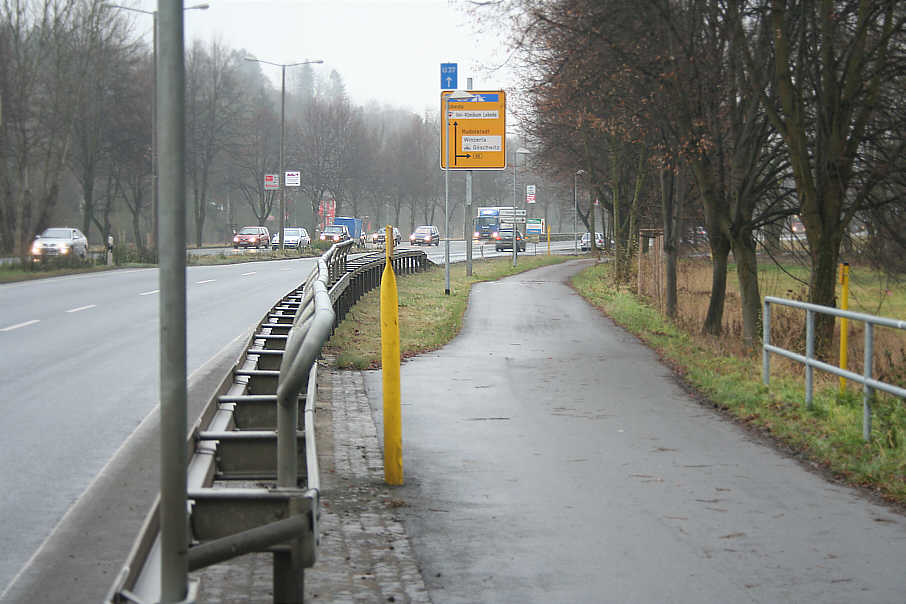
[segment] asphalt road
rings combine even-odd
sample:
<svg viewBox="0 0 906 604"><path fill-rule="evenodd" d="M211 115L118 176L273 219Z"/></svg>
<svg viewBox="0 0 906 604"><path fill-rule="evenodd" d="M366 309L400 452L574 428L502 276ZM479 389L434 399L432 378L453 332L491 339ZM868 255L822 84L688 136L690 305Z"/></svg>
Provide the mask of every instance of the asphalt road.
<svg viewBox="0 0 906 604"><path fill-rule="evenodd" d="M906 522L903 516L863 498L859 492L830 483L757 439L686 393L653 353L588 305L563 282L588 263L579 261L538 269L499 281L474 285L461 334L442 350L407 360L401 367L404 485L392 493L433 602L569 602L750 603L801 602L884 603L905 601ZM381 420L381 372L368 372L366 382L376 421Z"/></svg>
<svg viewBox="0 0 906 604"><path fill-rule="evenodd" d="M132 485L115 485L116 471L100 472L133 431L152 432L157 423L145 421L156 407L158 387L158 272L155 268L86 274L0 285L0 409L5 420L0 425L0 445L5 453L0 468L0 518L4 519L0 533L0 600L34 592L45 580L47 566L61 552L77 550L82 528L120 517L116 510L100 510L96 505L125 505L136 508L127 513L133 523L139 521L153 496L157 457L153 438L132 439L142 443L126 456L137 469ZM275 301L303 280L316 260L309 259L187 268L188 317L188 373L193 376L208 362L225 356ZM27 577L20 573L53 531L61 531L40 560L42 569L31 568ZM100 480L108 496L82 501L78 509L72 507L89 485ZM117 568L121 560L106 541L95 545L104 548L103 573ZM465 260L465 242L451 242L451 262ZM423 248L434 262L443 263L444 245ZM475 258L511 254L494 252L491 244L475 248ZM204 391L213 377L199 374L198 400L206 399ZM66 513L75 510L65 527L58 524ZM571 241L553 245L565 249ZM546 252L546 246L538 246L537 254ZM12 591L11 581L22 578ZM190 410L189 424L197 417ZM142 447L150 463L144 464ZM84 572L97 574L97 567ZM117 487L125 493L117 498ZM531 243L527 253L535 253Z"/></svg>
<svg viewBox="0 0 906 604"><path fill-rule="evenodd" d="M0 544L0 594L4 590L124 441L156 407L158 396L158 272L155 268L104 272L0 285L0 441L3 457L0 466ZM187 268L188 370L190 374L244 335L280 297L304 280L316 260L295 260Z"/></svg>

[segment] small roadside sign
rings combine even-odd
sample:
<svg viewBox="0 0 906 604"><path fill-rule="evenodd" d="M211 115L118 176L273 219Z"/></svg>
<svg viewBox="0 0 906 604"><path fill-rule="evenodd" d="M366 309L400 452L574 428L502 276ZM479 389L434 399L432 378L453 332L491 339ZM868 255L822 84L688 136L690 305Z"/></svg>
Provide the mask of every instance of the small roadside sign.
<svg viewBox="0 0 906 604"><path fill-rule="evenodd" d="M285 187L301 187L301 171L285 171Z"/></svg>
<svg viewBox="0 0 906 604"><path fill-rule="evenodd" d="M522 209L504 208L499 208L499 220L502 225L512 225L514 222L518 224L526 224L526 210Z"/></svg>
<svg viewBox="0 0 906 604"><path fill-rule="evenodd" d="M535 204L535 193L536 189L535 185L526 185L526 204Z"/></svg>
<svg viewBox="0 0 906 604"><path fill-rule="evenodd" d="M455 90L458 86L458 63L440 63L440 72L441 82L440 86L441 90Z"/></svg>
<svg viewBox="0 0 906 604"><path fill-rule="evenodd" d="M264 190L279 190L279 174L265 174L264 179Z"/></svg>

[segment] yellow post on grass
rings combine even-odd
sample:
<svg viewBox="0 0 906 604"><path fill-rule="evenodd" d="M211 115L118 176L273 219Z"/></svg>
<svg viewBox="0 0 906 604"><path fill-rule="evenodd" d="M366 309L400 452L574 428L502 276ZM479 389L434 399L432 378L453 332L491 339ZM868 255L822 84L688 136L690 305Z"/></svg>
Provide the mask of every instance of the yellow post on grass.
<svg viewBox="0 0 906 604"><path fill-rule="evenodd" d="M848 320L849 319L841 316L840 323L841 327L840 334L840 346L839 365L841 369L846 369L847 361ZM841 310L848 310L849 276L849 267L848 263L842 263L840 267L841 299ZM845 391L846 379L839 376L839 391L841 395Z"/></svg>
<svg viewBox="0 0 906 604"><path fill-rule="evenodd" d="M547 228L547 255L550 256L551 254L551 245L550 230L550 226L548 223Z"/></svg>
<svg viewBox="0 0 906 604"><path fill-rule="evenodd" d="M398 294L394 270L392 264L393 246L394 242L392 228L388 224L385 236L386 260L381 282L380 293L381 309L382 373L385 482L390 485L403 485L403 474L401 435L400 341L398 299Z"/></svg>

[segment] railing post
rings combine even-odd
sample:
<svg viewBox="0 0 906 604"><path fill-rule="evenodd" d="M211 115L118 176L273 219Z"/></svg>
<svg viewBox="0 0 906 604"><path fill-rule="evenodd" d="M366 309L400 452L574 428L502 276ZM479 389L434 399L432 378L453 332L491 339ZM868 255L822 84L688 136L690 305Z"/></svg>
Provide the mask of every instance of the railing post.
<svg viewBox="0 0 906 604"><path fill-rule="evenodd" d="M863 375L866 381L863 386L863 439L866 443L870 440L872 419L871 414L871 404L874 394L874 389L868 385L867 380L872 379L873 367L873 324L866 321L865 326L864 367L864 371Z"/></svg>
<svg viewBox="0 0 906 604"><path fill-rule="evenodd" d="M813 310L807 310L806 333L806 357L807 361L805 370L806 384L806 404L808 409L812 409L813 399L813 369L810 363L814 357L815 342L814 341L814 329L815 319Z"/></svg>
<svg viewBox="0 0 906 604"><path fill-rule="evenodd" d="M770 344L770 335L771 331L770 322L770 302L766 299L763 304L763 365L762 370L763 384L768 387L770 380L770 353L767 348Z"/></svg>

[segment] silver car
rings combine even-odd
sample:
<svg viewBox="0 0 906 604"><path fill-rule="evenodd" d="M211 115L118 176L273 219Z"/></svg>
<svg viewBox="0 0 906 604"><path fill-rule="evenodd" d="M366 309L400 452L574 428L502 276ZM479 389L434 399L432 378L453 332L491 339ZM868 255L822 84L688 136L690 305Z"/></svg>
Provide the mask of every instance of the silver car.
<svg viewBox="0 0 906 604"><path fill-rule="evenodd" d="M302 249L310 245L310 237L305 228L299 227L288 227L284 229L284 247L289 248ZM273 249L279 249L279 232L273 235L271 243Z"/></svg>
<svg viewBox="0 0 906 604"><path fill-rule="evenodd" d="M85 262L88 258L88 242L86 237L79 229L68 227L56 227L47 229L37 236L32 245L30 252L32 260L37 262L51 258L76 258Z"/></svg>

